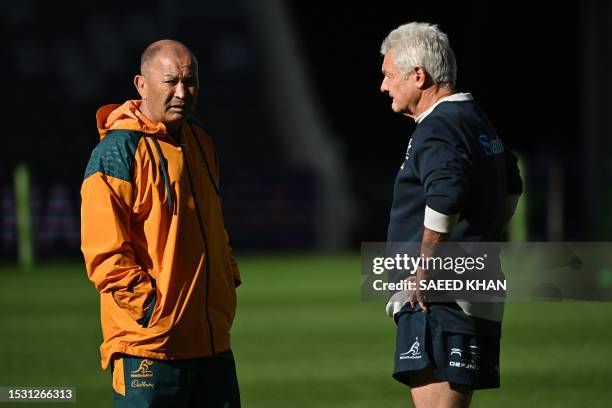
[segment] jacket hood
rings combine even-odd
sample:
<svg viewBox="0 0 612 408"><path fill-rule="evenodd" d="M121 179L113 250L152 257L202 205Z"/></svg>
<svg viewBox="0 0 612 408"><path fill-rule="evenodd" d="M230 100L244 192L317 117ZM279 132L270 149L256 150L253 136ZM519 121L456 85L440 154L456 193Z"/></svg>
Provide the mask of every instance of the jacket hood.
<svg viewBox="0 0 612 408"><path fill-rule="evenodd" d="M117 104L111 104L100 107L96 114L98 133L99 131L101 141L111 130L130 130L137 131L149 134L166 133L165 125L161 123L154 123L144 116L144 114L139 109L142 101L138 100L129 100L121 105Z"/></svg>

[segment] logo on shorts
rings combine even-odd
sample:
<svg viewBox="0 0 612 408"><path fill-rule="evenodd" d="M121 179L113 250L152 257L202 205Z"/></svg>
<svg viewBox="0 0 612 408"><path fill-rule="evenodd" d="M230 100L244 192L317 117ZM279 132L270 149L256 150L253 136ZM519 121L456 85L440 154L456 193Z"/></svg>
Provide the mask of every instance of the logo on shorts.
<svg viewBox="0 0 612 408"><path fill-rule="evenodd" d="M150 383L145 380L133 380L131 383L131 387L134 388L154 388L155 385L152 383Z"/></svg>
<svg viewBox="0 0 612 408"><path fill-rule="evenodd" d="M153 361L147 359L143 359L140 364L139 368L137 370L131 371L130 376L133 378L145 378L152 377L154 373L150 370L149 371L149 367L153 364Z"/></svg>
<svg viewBox="0 0 612 408"><path fill-rule="evenodd" d="M400 354L399 357L400 360L407 359L418 359L422 357L420 352L419 350L420 344L417 336L415 339L415 341L412 345L408 351Z"/></svg>
<svg viewBox="0 0 612 408"><path fill-rule="evenodd" d="M479 371L479 359L478 346L470 346L469 352L464 353L462 349L458 348L451 348L449 359L449 366L458 368L462 368L470 370ZM463 354L469 354L469 356L463 357ZM453 356L456 358L453 361Z"/></svg>

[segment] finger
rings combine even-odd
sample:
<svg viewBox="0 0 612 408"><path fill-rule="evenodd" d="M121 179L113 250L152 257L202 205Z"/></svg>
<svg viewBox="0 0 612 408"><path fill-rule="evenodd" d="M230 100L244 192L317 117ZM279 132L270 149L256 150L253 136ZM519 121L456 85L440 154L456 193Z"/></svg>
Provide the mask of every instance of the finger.
<svg viewBox="0 0 612 408"><path fill-rule="evenodd" d="M413 293L410 293L408 296L409 303L411 307L413 310L416 303L415 298Z"/></svg>
<svg viewBox="0 0 612 408"><path fill-rule="evenodd" d="M428 312L428 308L427 303L423 301L419 301L419 304L423 312L423 313L427 313Z"/></svg>

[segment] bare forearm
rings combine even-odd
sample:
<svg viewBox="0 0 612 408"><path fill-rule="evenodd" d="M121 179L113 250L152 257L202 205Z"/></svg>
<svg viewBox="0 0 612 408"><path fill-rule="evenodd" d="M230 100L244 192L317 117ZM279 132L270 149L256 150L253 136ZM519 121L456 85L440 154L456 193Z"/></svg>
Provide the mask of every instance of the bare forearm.
<svg viewBox="0 0 612 408"><path fill-rule="evenodd" d="M434 231L424 226L424 229L421 244L421 253L424 257L428 257L435 256L437 245L438 243L443 242L447 240L449 235L448 233L442 233Z"/></svg>

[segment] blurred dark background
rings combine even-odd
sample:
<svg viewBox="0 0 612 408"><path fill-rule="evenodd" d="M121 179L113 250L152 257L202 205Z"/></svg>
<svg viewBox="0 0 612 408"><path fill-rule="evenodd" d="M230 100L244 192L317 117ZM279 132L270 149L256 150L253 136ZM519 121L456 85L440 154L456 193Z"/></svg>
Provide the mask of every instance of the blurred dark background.
<svg viewBox="0 0 612 408"><path fill-rule="evenodd" d="M98 139L94 116L98 107L139 97L132 84L142 50L152 41L169 37L185 42L200 59L200 102L196 114L216 142L222 165L222 190L226 223L237 251L317 250L330 251L357 249L362 241L384 241L394 179L414 126L410 119L393 115L388 97L380 93L380 44L389 31L408 21L436 22L449 36L458 61L458 91L471 92L491 118L505 144L521 155L525 169L528 240L573 241L610 240L612 233L612 189L608 180L612 172L611 116L609 98L611 87L611 1L570 1L566 3L457 1L373 3L260 0L184 0L148 2L39 1L25 0L17 2L0 1L0 18L5 46L3 116L5 142L0 169L0 258L14 260L16 252L15 207L13 173L18 163L29 165L32 178L32 203L36 251L39 257L79 256L79 190L87 160Z"/></svg>

